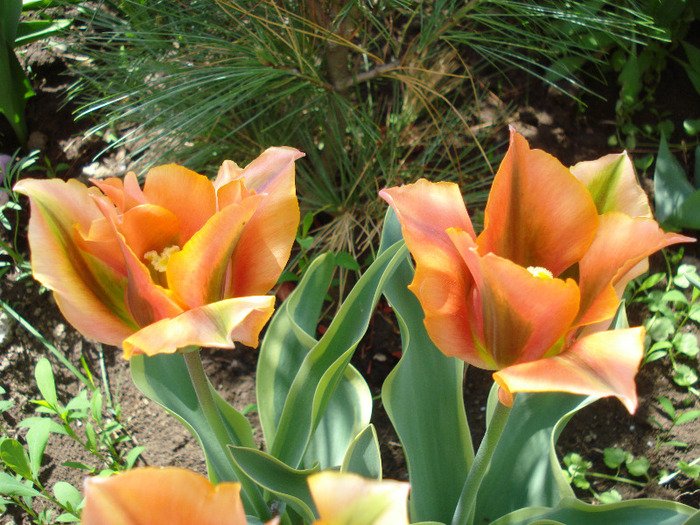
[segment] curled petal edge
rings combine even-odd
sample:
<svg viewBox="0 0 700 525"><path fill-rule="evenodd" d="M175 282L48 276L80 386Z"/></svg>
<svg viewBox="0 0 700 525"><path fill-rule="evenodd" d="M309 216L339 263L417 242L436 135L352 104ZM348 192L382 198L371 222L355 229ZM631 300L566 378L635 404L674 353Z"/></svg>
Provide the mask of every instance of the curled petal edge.
<svg viewBox="0 0 700 525"><path fill-rule="evenodd" d="M251 347L257 347L260 332L274 312L275 296L252 296L224 300L187 311L176 317L162 320L145 327L129 337L123 343L124 357L128 359L135 354L144 354L150 356L158 354L171 354L191 346L223 348L233 348L236 341Z"/></svg>
<svg viewBox="0 0 700 525"><path fill-rule="evenodd" d="M643 327L593 333L578 340L568 349L556 356L508 367L493 374L494 379L499 386L499 400L506 405L511 406L515 392L562 392L603 397L617 396L631 414L635 412L637 405L636 385L634 379L644 354L644 341L645 331Z"/></svg>

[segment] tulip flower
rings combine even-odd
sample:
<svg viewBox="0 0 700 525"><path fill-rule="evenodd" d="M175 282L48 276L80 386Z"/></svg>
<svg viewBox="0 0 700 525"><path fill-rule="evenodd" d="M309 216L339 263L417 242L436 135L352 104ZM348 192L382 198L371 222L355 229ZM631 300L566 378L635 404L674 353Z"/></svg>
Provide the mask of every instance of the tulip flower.
<svg viewBox="0 0 700 525"><path fill-rule="evenodd" d="M85 504L81 518L82 525L247 525L246 517L240 496L241 483L224 482L214 486L204 476L179 468L159 468L147 467L135 469L106 478L98 477L88 478L85 483ZM308 479L309 488L320 517L315 525L342 525L350 523L358 525L408 525L407 502L409 484L404 482L368 480L357 475L327 471L311 475ZM276 517L268 525L280 523Z"/></svg>
<svg viewBox="0 0 700 525"><path fill-rule="evenodd" d="M312 497L317 508L320 518L315 524L320 525L344 525L348 524L365 525L408 525L407 499L410 485L405 482L386 480L380 481L367 479L355 474L324 471L312 475L307 479Z"/></svg>
<svg viewBox="0 0 700 525"><path fill-rule="evenodd" d="M108 477L93 477L85 480L85 504L81 516L81 524L86 525L248 525L240 495L241 483L224 482L214 486L204 476L179 468L159 468L148 467L135 469Z"/></svg>
<svg viewBox="0 0 700 525"><path fill-rule="evenodd" d="M557 391L603 396L616 395L632 413L637 403L634 378L643 354L643 328L604 331L615 313L625 284L645 270L647 256L668 245L694 240L675 233L664 233L652 218L649 206L626 153L578 164L570 170L546 152L531 149L524 138L511 129L510 147L495 177L486 208L483 232L477 238L458 186L447 182L433 183L422 179L414 184L382 190L379 194L391 205L401 222L404 239L416 263L415 275L410 287L422 305L426 330L437 347L448 356L455 356L479 368L494 370L501 401L509 406L516 391Z"/></svg>
<svg viewBox="0 0 700 525"><path fill-rule="evenodd" d="M28 232L34 277L54 293L57 304L68 321L84 335L104 343L122 346L127 359L133 354L171 353L193 346L231 348L236 341L256 347L259 333L273 312L275 297L266 295L274 285L288 260L299 220L299 210L295 192L294 161L303 155L292 148L269 148L243 170L231 161L225 161L214 181L178 165L158 166L147 173L143 190L132 172L122 179L93 180L94 188L75 181L21 179L13 189L30 197L31 213Z"/></svg>

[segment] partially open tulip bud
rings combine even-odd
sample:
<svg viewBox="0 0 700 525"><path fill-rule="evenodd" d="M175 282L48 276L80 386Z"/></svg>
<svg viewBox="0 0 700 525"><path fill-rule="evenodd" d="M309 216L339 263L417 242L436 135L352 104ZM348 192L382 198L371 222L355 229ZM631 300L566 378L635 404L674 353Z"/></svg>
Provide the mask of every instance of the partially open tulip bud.
<svg viewBox="0 0 700 525"><path fill-rule="evenodd" d="M96 187L89 188L77 181L21 179L13 189L30 197L31 215L28 232L34 277L53 292L60 309L69 322L84 335L104 343L123 346L124 355L170 353L193 346L231 348L236 341L256 347L259 333L273 312L275 297L267 295L286 265L297 230L299 211L295 188L294 161L303 155L293 148L269 148L244 169L226 160L214 181L178 165L162 166L149 170L142 190L133 172L123 179L92 180Z"/></svg>

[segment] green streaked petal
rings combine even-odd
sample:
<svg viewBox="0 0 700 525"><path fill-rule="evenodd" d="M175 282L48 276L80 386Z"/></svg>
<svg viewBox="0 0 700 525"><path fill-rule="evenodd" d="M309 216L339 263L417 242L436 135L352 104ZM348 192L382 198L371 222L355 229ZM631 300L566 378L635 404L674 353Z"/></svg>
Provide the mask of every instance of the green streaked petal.
<svg viewBox="0 0 700 525"><path fill-rule="evenodd" d="M190 346L225 348L233 348L236 341L251 347L257 346L260 332L273 313L275 298L270 295L229 299L189 310L174 318L161 320L142 329L123 342L124 355L127 359L136 352L151 355L162 353L172 353Z"/></svg>
<svg viewBox="0 0 700 525"><path fill-rule="evenodd" d="M511 142L507 153L494 179L485 212L485 228L477 240L480 254L494 253L523 267L545 267L556 277L577 262L585 253L593 240L598 224L598 213L589 192L557 159L541 150L531 149L524 138L511 129Z"/></svg>
<svg viewBox="0 0 700 525"><path fill-rule="evenodd" d="M313 500L320 516L319 524L332 525L408 525L407 501L410 483L388 480L380 481L367 479L355 474L324 471L309 476L308 483Z"/></svg>
<svg viewBox="0 0 700 525"><path fill-rule="evenodd" d="M15 185L15 190L30 197L31 211L28 236L32 255L32 268L35 278L54 293L58 304L67 320L84 335L107 344L121 344L124 338L138 329L123 303L127 278L96 257L80 249L75 240L75 230L89 231L92 221L104 219L87 187L76 181L23 179Z"/></svg>
<svg viewBox="0 0 700 525"><path fill-rule="evenodd" d="M643 189L638 182L632 161L626 153L608 155L596 160L581 162L571 167L571 171L577 179L583 183L590 193L596 205L599 215L613 211L620 212L633 217L652 217L652 213L647 196Z"/></svg>
<svg viewBox="0 0 700 525"><path fill-rule="evenodd" d="M498 368L542 358L560 342L569 329L578 311L579 299L579 288L572 279L564 280L538 276L512 262L491 253L481 258L475 247L468 242L463 242L468 235L462 231L447 230L475 279L475 301L470 313L472 317L471 326Z"/></svg>

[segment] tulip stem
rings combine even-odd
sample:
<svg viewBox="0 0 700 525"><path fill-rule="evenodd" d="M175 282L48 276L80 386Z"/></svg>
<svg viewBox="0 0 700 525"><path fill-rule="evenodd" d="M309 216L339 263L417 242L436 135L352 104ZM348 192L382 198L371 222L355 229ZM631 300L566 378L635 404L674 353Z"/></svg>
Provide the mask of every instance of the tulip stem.
<svg viewBox="0 0 700 525"><path fill-rule="evenodd" d="M488 471L493 454L506 424L511 408L498 402L469 472L454 514L452 525L470 525L473 521L477 494L484 477Z"/></svg>
<svg viewBox="0 0 700 525"><path fill-rule="evenodd" d="M218 442L225 448L231 441L231 437L225 427L220 413L211 392L210 385L201 360L200 350L185 352L183 355L199 404L205 415L206 419ZM226 454L228 457L228 450Z"/></svg>

